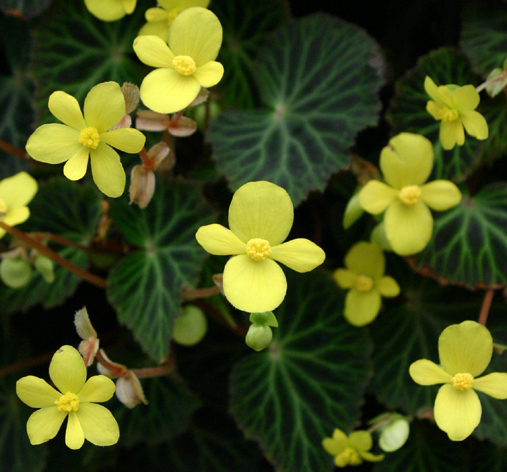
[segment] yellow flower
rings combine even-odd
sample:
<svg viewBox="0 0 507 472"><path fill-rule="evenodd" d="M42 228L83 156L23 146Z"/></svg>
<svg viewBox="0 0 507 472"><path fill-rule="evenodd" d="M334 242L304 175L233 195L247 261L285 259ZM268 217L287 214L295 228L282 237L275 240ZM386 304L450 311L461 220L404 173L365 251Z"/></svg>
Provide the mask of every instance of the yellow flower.
<svg viewBox="0 0 507 472"><path fill-rule="evenodd" d="M13 176L6 178L0 181L0 221L12 226L20 224L26 221L30 217L30 212L27 204L32 200L38 189L38 183L27 172L21 172ZM7 233L0 227L0 239Z"/></svg>
<svg viewBox="0 0 507 472"><path fill-rule="evenodd" d="M104 407L95 402L105 402L113 396L115 389L114 383L108 378L103 375L94 376L86 381L87 372L83 359L77 350L70 346L62 346L53 356L49 369L49 374L58 391L42 379L32 376L24 377L16 382L16 390L18 397L31 408L41 408L32 414L28 420L27 427L27 432L32 445L40 444L48 441L56 436L64 420L68 417L65 441L67 446L71 449L78 449L82 447L85 439L98 446L106 446L116 444L119 438L119 428L114 416Z"/></svg>
<svg viewBox="0 0 507 472"><path fill-rule="evenodd" d="M439 390L435 401L434 412L435 421L439 428L446 432L451 440L460 441L469 436L480 422L482 410L480 400L474 390L480 391L498 399L507 399L507 373L492 373L479 378L490 362L493 351L493 342L491 334L487 328L473 321L465 321L460 324L448 326L440 335L438 345L440 366L426 359L419 360L411 364L409 371L413 380L420 385L427 385L444 384Z"/></svg>
<svg viewBox="0 0 507 472"><path fill-rule="evenodd" d="M66 161L63 172L69 180L78 180L84 177L90 157L93 178L99 189L108 197L119 197L124 192L126 176L118 154L111 146L129 153L137 153L144 147L145 136L137 130L128 128L111 130L125 115L125 101L119 85L115 82L106 82L93 87L87 95L84 104L84 118L76 98L62 91L53 92L49 99L48 106L52 114L65 124L49 124L40 126L30 137L25 148L34 160L57 165Z"/></svg>
<svg viewBox="0 0 507 472"><path fill-rule="evenodd" d="M433 229L433 218L428 207L437 211L443 211L455 206L461 201L461 193L454 183L444 180L437 180L423 185L430 175L433 165L433 147L430 141L422 136L409 133L401 133L390 140L389 145L382 149L380 159L380 167L387 185L377 180L370 180L359 192L359 201L364 210L372 214L379 214L385 211L384 220L385 233L393 252L405 256L421 252L429 242Z"/></svg>
<svg viewBox="0 0 507 472"><path fill-rule="evenodd" d="M143 26L139 32L139 35L155 35L167 42L169 27L177 15L187 8L192 7L200 7L207 8L210 0L158 0L159 7L149 8L144 15L148 23Z"/></svg>
<svg viewBox="0 0 507 472"><path fill-rule="evenodd" d="M482 115L475 110L479 104L480 100L479 94L475 88L471 85L459 86L452 84L437 87L430 77L427 76L424 83L425 90L432 100L428 101L426 109L436 120L442 120L439 135L442 145L445 150L451 150L456 144L463 145L465 140L464 129L472 136L480 140L487 139L489 134L487 122Z"/></svg>
<svg viewBox="0 0 507 472"><path fill-rule="evenodd" d="M140 87L141 99L147 107L159 113L172 113L183 109L189 105L197 96L202 87L210 87L216 85L222 78L224 71L222 64L215 61L222 43L222 27L217 17L209 10L199 7L193 7L185 10L176 17L169 30L167 43L158 36L138 36L134 41L134 50L142 62L157 69L149 73L144 79Z"/></svg>
<svg viewBox="0 0 507 472"><path fill-rule="evenodd" d="M226 298L237 309L252 313L260 313L274 310L281 304L285 296L287 285L283 270L275 261L280 262L299 272L307 272L322 264L325 258L325 252L314 243L306 239L297 239L283 243L287 237L293 224L294 211L291 199L285 189L266 181L246 183L235 192L229 208L229 229L217 224L203 226L196 232L196 239L207 252L214 255L234 255L225 265L223 276L223 288Z"/></svg>
<svg viewBox="0 0 507 472"><path fill-rule="evenodd" d="M355 326L363 326L371 322L376 318L381 306L381 296L388 297L395 297L400 293L400 289L396 281L391 276L384 276L385 264L385 257L379 246L375 243L359 242L350 249L345 258L346 269L339 268L334 272L333 276L340 288L349 289L345 299L344 315L348 322Z"/></svg>
<svg viewBox="0 0 507 472"><path fill-rule="evenodd" d="M324 449L330 454L335 456L334 461L335 465L341 468L350 465L360 465L363 461L376 462L383 460L385 454L375 455L369 452L373 444L371 434L366 431L358 431L352 432L349 437L342 430L335 429L332 438L325 438L322 442Z"/></svg>
<svg viewBox="0 0 507 472"><path fill-rule="evenodd" d="M85 0L85 4L88 10L96 17L104 21L115 21L120 19L127 14L131 14L134 10L136 6L137 0Z"/></svg>

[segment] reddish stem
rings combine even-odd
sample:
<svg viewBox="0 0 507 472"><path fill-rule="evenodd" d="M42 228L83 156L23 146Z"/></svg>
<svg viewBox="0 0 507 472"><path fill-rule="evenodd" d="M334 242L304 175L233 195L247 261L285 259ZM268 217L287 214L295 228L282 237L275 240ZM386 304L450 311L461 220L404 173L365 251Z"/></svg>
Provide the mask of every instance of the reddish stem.
<svg viewBox="0 0 507 472"><path fill-rule="evenodd" d="M494 291L493 289L489 289L485 293L478 321L478 323L483 325L486 326L486 324L490 309L494 295Z"/></svg>
<svg viewBox="0 0 507 472"><path fill-rule="evenodd" d="M29 160L29 155L22 149L16 147L12 145L1 139L0 140L0 149L9 154L19 157L24 160Z"/></svg>
<svg viewBox="0 0 507 472"><path fill-rule="evenodd" d="M220 293L221 291L220 287L216 286L212 287L198 289L182 288L182 296L189 298L206 298Z"/></svg>

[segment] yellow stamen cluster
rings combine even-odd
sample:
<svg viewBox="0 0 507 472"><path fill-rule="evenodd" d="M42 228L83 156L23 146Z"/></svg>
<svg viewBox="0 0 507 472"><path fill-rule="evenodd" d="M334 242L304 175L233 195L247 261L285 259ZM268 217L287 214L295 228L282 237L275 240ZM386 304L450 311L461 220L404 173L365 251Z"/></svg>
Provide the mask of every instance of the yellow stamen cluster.
<svg viewBox="0 0 507 472"><path fill-rule="evenodd" d="M96 149L100 142L100 136L96 128L92 127L87 127L82 130L78 139L78 140L82 145L92 149Z"/></svg>
<svg viewBox="0 0 507 472"><path fill-rule="evenodd" d="M256 261L260 261L266 259L271 254L271 249L270 245L268 241L260 238L256 238L249 240L246 247L246 254Z"/></svg>
<svg viewBox="0 0 507 472"><path fill-rule="evenodd" d="M168 25L170 25L173 21L177 15L185 9L185 7L177 7L179 8L174 8L168 11Z"/></svg>
<svg viewBox="0 0 507 472"><path fill-rule="evenodd" d="M77 395L71 392L67 392L67 393L61 396L59 400L55 400L55 403L60 411L66 412L77 411L79 406L79 399Z"/></svg>
<svg viewBox="0 0 507 472"><path fill-rule="evenodd" d="M410 185L402 188L399 193L399 198L404 204L409 205L413 205L419 202L421 199L422 194L421 189L418 185Z"/></svg>
<svg viewBox="0 0 507 472"><path fill-rule="evenodd" d="M474 377L469 373L456 373L452 379L452 383L454 388L458 390L463 391L469 390L472 386L473 385Z"/></svg>
<svg viewBox="0 0 507 472"><path fill-rule="evenodd" d="M459 114L458 110L454 109L450 109L450 108L446 106L442 106L440 110L438 110L438 113L442 120L442 121L447 122L458 120Z"/></svg>
<svg viewBox="0 0 507 472"><path fill-rule="evenodd" d="M373 282L371 278L367 276L363 275L359 275L355 280L355 287L358 291L365 292L371 290L373 286Z"/></svg>
<svg viewBox="0 0 507 472"><path fill-rule="evenodd" d="M189 56L181 55L174 57L172 64L175 70L181 74L186 76L191 75L196 71L196 65L194 59Z"/></svg>

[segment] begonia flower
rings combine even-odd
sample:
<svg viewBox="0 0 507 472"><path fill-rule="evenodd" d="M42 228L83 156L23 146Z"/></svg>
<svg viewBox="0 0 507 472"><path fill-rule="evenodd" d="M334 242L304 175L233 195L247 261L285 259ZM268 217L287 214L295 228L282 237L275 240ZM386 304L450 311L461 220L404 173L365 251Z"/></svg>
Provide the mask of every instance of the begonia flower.
<svg viewBox="0 0 507 472"><path fill-rule="evenodd" d="M139 30L139 35L155 35L167 42L169 27L178 14L187 8L192 7L200 7L207 8L210 0L158 0L158 7L149 8L145 13L145 17L148 22Z"/></svg>
<svg viewBox="0 0 507 472"><path fill-rule="evenodd" d="M463 145L465 140L464 128L472 136L480 140L487 139L489 134L487 122L482 115L475 110L479 104L480 100L480 96L475 87L471 85L459 86L452 84L437 87L431 78L427 76L424 83L425 90L432 100L428 101L426 109L436 120L441 120L439 138L442 145L445 150L450 150L454 148L455 144Z"/></svg>
<svg viewBox="0 0 507 472"><path fill-rule="evenodd" d="M369 452L373 445L371 433L364 431L357 431L353 432L348 436L342 431L336 428L333 433L332 438L325 438L322 442L324 449L330 454L334 456L334 464L338 467L342 468L348 465L360 465L363 461L376 462L383 460L385 454L375 455Z"/></svg>
<svg viewBox="0 0 507 472"><path fill-rule="evenodd" d="M436 211L444 211L459 204L463 196L455 184L446 180L437 180L424 184L430 175L433 165L434 156L432 143L423 136L410 133L401 133L390 140L388 145L381 150L380 165L386 183L371 179L359 192L359 201L364 210L375 215L384 212L384 229L391 248L396 253L403 256L415 254L423 250L431 238L433 230L433 219L430 208Z"/></svg>
<svg viewBox="0 0 507 472"><path fill-rule="evenodd" d="M85 0L85 4L88 10L95 16L101 20L106 21L115 21L121 19L127 14L132 14L136 6L137 0Z"/></svg>
<svg viewBox="0 0 507 472"><path fill-rule="evenodd" d="M280 305L285 297L287 286L285 274L277 262L282 263L298 272L309 272L324 262L325 254L321 248L307 239L297 239L284 243L292 227L294 215L293 205L289 195L283 188L266 181L246 183L235 192L229 208L229 230L218 223L200 227L196 234L197 241L208 253L215 255L233 255L225 265L223 276L223 291L228 300L235 308L251 313L258 313L272 311Z"/></svg>
<svg viewBox="0 0 507 472"><path fill-rule="evenodd" d="M179 111L191 104L198 95L202 87L210 87L216 85L222 78L224 71L222 64L215 61L221 46L223 33L221 24L215 14L204 8L196 7L186 9L176 17L170 27L167 42L155 35L139 36L134 40L134 51L142 62L157 69L149 73L144 79L140 87L141 99L148 108L159 113L171 113Z"/></svg>
<svg viewBox="0 0 507 472"><path fill-rule="evenodd" d="M110 379L103 375L94 376L86 380L87 371L83 359L77 350L71 346L62 346L54 355L50 364L49 375L58 390L49 385L45 380L32 376L26 376L17 381L16 392L19 398L30 407L39 409L30 416L27 423L27 432L32 445L37 445L48 441L56 436L64 420L68 418L65 440L67 446L71 449L80 449L86 439L96 446L107 446L116 444L119 438L119 427L113 415L104 407L95 403L108 401L115 393L115 385Z"/></svg>
<svg viewBox="0 0 507 472"><path fill-rule="evenodd" d="M30 217L30 211L27 205L33 198L38 190L38 186L37 181L25 172L21 172L11 177L6 178L0 181L0 220L11 227L25 222ZM4 236L6 231L0 227L0 239Z"/></svg>
<svg viewBox="0 0 507 472"><path fill-rule="evenodd" d="M478 425L481 419L482 409L479 398L475 390L479 391L498 399L507 399L507 373L493 373L480 377L491 361L493 350L493 341L489 330L484 326L472 321L465 321L460 324L452 325L443 330L439 338L438 345L440 365L426 359L419 360L411 364L409 372L413 380L420 385L427 385L444 384L439 390L435 401L434 416L437 426L446 433L452 441L461 441L468 437Z"/></svg>
<svg viewBox="0 0 507 472"><path fill-rule="evenodd" d="M40 126L30 137L26 145L26 150L34 160L51 164L58 164L66 162L63 171L67 178L74 181L84 177L90 159L93 179L99 189L109 197L120 197L125 189L126 176L118 154L112 147L128 153L138 153L144 147L145 137L139 130L125 128L110 130L125 116L125 101L118 82L106 82L93 87L87 95L84 102L84 117L76 99L63 91L54 92L49 99L48 106L52 114L64 124L48 124Z"/></svg>
<svg viewBox="0 0 507 472"><path fill-rule="evenodd" d="M385 257L380 247L376 243L359 242L350 249L345 258L345 265L347 269L339 268L334 272L333 276L340 288L349 289L345 299L344 315L348 322L355 326L363 326L373 321L379 313L381 305L381 297L395 297L400 293L400 289L396 281L391 276L384 276L385 264Z"/></svg>

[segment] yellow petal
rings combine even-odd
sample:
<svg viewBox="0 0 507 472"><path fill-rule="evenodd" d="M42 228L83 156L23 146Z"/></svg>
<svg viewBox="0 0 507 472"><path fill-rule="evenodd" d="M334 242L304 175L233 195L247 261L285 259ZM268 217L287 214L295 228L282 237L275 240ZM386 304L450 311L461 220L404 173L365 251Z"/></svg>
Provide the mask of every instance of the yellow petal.
<svg viewBox="0 0 507 472"><path fill-rule="evenodd" d="M325 450L330 454L334 456L340 453L342 449L339 444L336 443L333 439L329 438L325 438L322 442L322 445Z"/></svg>
<svg viewBox="0 0 507 472"><path fill-rule="evenodd" d="M437 86L429 76L426 76L424 86L426 92L437 104L441 104L449 106L452 106L452 99L450 99L448 94L442 95L442 91L440 87Z"/></svg>
<svg viewBox="0 0 507 472"><path fill-rule="evenodd" d="M238 238L246 243L253 238L260 238L269 241L271 247L281 244L287 237L293 224L294 210L290 197L284 189L270 182L264 181L246 183L234 193L229 209L229 227Z"/></svg>
<svg viewBox="0 0 507 472"><path fill-rule="evenodd" d="M349 437L349 441L351 446L359 451L367 451L371 449L373 445L372 437L370 432L365 431L353 431Z"/></svg>
<svg viewBox="0 0 507 472"><path fill-rule="evenodd" d="M473 85L465 85L454 90L453 95L454 105L456 109L460 111L460 116L462 110L474 110L479 105L480 99L479 94L476 89Z"/></svg>
<svg viewBox="0 0 507 472"><path fill-rule="evenodd" d="M317 245L307 239L299 238L273 247L271 249L270 258L285 265L294 270L301 273L307 272L312 270L323 263L326 257L324 251Z"/></svg>
<svg viewBox="0 0 507 472"><path fill-rule="evenodd" d="M470 435L480 422L482 411L480 401L477 395L473 389L462 391L456 389L450 384L445 384L440 389L435 400L434 415L437 426L448 434L449 438L454 441L462 441Z"/></svg>
<svg viewBox="0 0 507 472"><path fill-rule="evenodd" d="M77 100L72 96L62 91L56 91L50 95L48 103L48 108L53 115L64 124L79 131L86 127L86 126L80 106Z"/></svg>
<svg viewBox="0 0 507 472"><path fill-rule="evenodd" d="M423 136L411 133L401 133L389 140L389 145L382 149L380 159L380 167L383 173L386 183L397 189L412 185L419 185L425 182L428 178L431 172L433 165L434 156L432 143L428 139Z"/></svg>
<svg viewBox="0 0 507 472"><path fill-rule="evenodd" d="M188 106L195 98L198 94L201 88L196 79L192 76L184 76L173 69L164 68L154 70L145 77L140 88L141 99L148 108L159 113L173 113L181 110Z"/></svg>
<svg viewBox="0 0 507 472"><path fill-rule="evenodd" d="M136 54L141 61L147 65L158 68L172 68L172 62L174 58L174 54L169 48L165 40L160 37L152 35L145 36L139 36L134 40L133 47Z"/></svg>
<svg viewBox="0 0 507 472"><path fill-rule="evenodd" d="M442 115L440 113L442 106L433 101L428 101L426 106L426 110L432 115L435 120L440 120L442 119Z"/></svg>
<svg viewBox="0 0 507 472"><path fill-rule="evenodd" d="M87 95L84 102L84 118L87 126L96 128L99 134L109 130L121 120L125 114L125 100L119 84L113 81L101 83L93 87Z"/></svg>
<svg viewBox="0 0 507 472"><path fill-rule="evenodd" d="M431 361L426 359L422 359L414 362L410 365L409 370L410 375L415 382L421 385L432 385L437 384L446 383L451 382L452 376L443 370L442 368Z"/></svg>
<svg viewBox="0 0 507 472"><path fill-rule="evenodd" d="M96 375L88 379L82 388L77 394L79 398L80 402L105 402L112 398L115 392L115 384L111 379L103 375ZM81 409L81 403L79 409Z"/></svg>
<svg viewBox="0 0 507 472"><path fill-rule="evenodd" d="M85 0L85 4L88 10L95 16L100 19L104 21L115 21L125 16L126 12L122 0Z"/></svg>
<svg viewBox="0 0 507 472"><path fill-rule="evenodd" d="M456 144L461 145L464 143L464 131L463 126L460 119L448 122L442 121L440 125L439 138L443 148L446 150L452 150Z"/></svg>
<svg viewBox="0 0 507 472"><path fill-rule="evenodd" d="M135 9L137 0L122 0L123 6L127 14L131 14L134 10Z"/></svg>
<svg viewBox="0 0 507 472"><path fill-rule="evenodd" d="M8 210L26 206L33 198L37 192L38 188L37 181L26 172L20 172L12 176L4 179L0 181L0 197L4 202Z"/></svg>
<svg viewBox="0 0 507 472"><path fill-rule="evenodd" d="M377 290L373 289L367 292L363 291L359 291L353 288L354 289L349 290L346 296L345 301L344 316L350 324L360 327L372 322L378 315L381 305L381 298L380 294Z"/></svg>
<svg viewBox="0 0 507 472"><path fill-rule="evenodd" d="M20 379L16 382L16 392L21 401L33 408L40 408L54 406L56 400L60 399L61 393L56 390L48 384L45 380L32 376L27 376Z"/></svg>
<svg viewBox="0 0 507 472"><path fill-rule="evenodd" d="M346 269L339 268L333 273L333 277L340 288L348 289L354 286L355 281L358 275Z"/></svg>
<svg viewBox="0 0 507 472"><path fill-rule="evenodd" d="M24 222L28 219L30 215L30 211L28 207L18 207L11 210L0 220L11 226L15 226Z"/></svg>
<svg viewBox="0 0 507 472"><path fill-rule="evenodd" d="M68 392L75 393L79 392L85 383L86 377L86 368L83 359L77 350L71 346L64 345L54 354L49 369L50 378L53 382L60 392L64 394Z"/></svg>
<svg viewBox="0 0 507 472"><path fill-rule="evenodd" d="M285 296L287 288L286 278L283 271L277 263L269 258L261 261L255 261L246 255L239 255L231 258L225 266L223 276L223 283L224 293L229 302L235 307L240 310L251 313L259 313L273 310L281 304Z"/></svg>
<svg viewBox="0 0 507 472"><path fill-rule="evenodd" d="M461 192L455 184L446 180L436 180L421 186L421 198L431 209L438 211L445 211L457 205L461 202L462 196Z"/></svg>
<svg viewBox="0 0 507 472"><path fill-rule="evenodd" d="M26 149L29 155L35 160L51 164L58 164L64 162L74 155L81 149L82 145L78 140L80 132L65 125L57 124L49 124L38 127L30 137L26 145Z"/></svg>
<svg viewBox="0 0 507 472"><path fill-rule="evenodd" d="M119 157L118 153L106 144L100 143L96 150L90 149L91 164L93 180L101 192L110 197L115 198L122 195L125 187L126 178L124 170Z"/></svg>
<svg viewBox="0 0 507 472"><path fill-rule="evenodd" d="M218 224L212 224L200 227L196 234L196 238L199 244L209 253L215 255L231 255L246 254L246 244L240 240L232 231Z"/></svg>
<svg viewBox="0 0 507 472"><path fill-rule="evenodd" d="M349 440L346 434L342 431L335 427L332 438L325 438L322 442L324 449L330 454L334 456L338 455L349 446Z"/></svg>
<svg viewBox="0 0 507 472"><path fill-rule="evenodd" d="M84 443L85 436L82 427L78 418L77 412L73 411L69 413L66 431L65 442L68 447L73 450L80 449ZM80 404L78 412L83 407Z"/></svg>
<svg viewBox="0 0 507 472"><path fill-rule="evenodd" d="M90 152L90 148L82 146L80 150L73 156L68 160L64 167L64 175L70 180L75 181L83 178L87 171L88 163Z"/></svg>
<svg viewBox="0 0 507 472"><path fill-rule="evenodd" d="M404 204L400 201L396 201L387 209L384 219L386 234L393 251L399 255L406 256L418 253L424 249L431 238L433 227L433 219L430 211L424 202L419 202L410 206Z"/></svg>
<svg viewBox="0 0 507 472"><path fill-rule="evenodd" d="M460 111L460 115L463 124L468 134L480 140L487 139L489 135L489 131L487 123L484 117L479 113L475 111Z"/></svg>
<svg viewBox="0 0 507 472"><path fill-rule="evenodd" d="M359 191L359 202L362 208L369 213L374 214L381 214L392 202L396 200L399 191L377 180L371 180Z"/></svg>
<svg viewBox="0 0 507 472"><path fill-rule="evenodd" d="M473 386L474 389L485 393L495 398L500 399L507 399L507 373L492 373L485 376L478 378L474 379Z"/></svg>
<svg viewBox="0 0 507 472"><path fill-rule="evenodd" d="M100 405L92 403L85 403L80 405L76 413L84 433L84 437L93 444L99 446L109 446L117 443L119 438L119 430L118 423L108 409Z"/></svg>
<svg viewBox="0 0 507 472"><path fill-rule="evenodd" d="M384 454L380 454L376 455L369 452L363 451L359 451L359 455L360 455L362 459L371 462L378 462L383 460L385 456Z"/></svg>
<svg viewBox="0 0 507 472"><path fill-rule="evenodd" d="M199 83L203 87L210 87L216 85L222 78L224 73L224 69L222 64L215 61L211 61L197 68L193 75L193 76Z"/></svg>
<svg viewBox="0 0 507 472"><path fill-rule="evenodd" d="M101 141L121 151L128 153L137 153L141 151L145 143L146 139L143 133L135 129L127 128L120 128L122 129L117 129L100 134Z"/></svg>
<svg viewBox="0 0 507 472"><path fill-rule="evenodd" d="M185 8L196 6L207 8L211 0L161 0L157 2L161 5L161 6L167 10L171 10L171 9L184 7Z"/></svg>
<svg viewBox="0 0 507 472"><path fill-rule="evenodd" d="M397 282L392 277L388 276L384 276L377 280L375 284L375 288L380 292L383 297L394 297L398 296L400 292L400 288Z"/></svg>
<svg viewBox="0 0 507 472"><path fill-rule="evenodd" d="M385 266L385 257L381 249L377 244L361 241L353 246L348 252L345 258L345 266L357 275L365 275L375 279L380 277L384 274Z"/></svg>
<svg viewBox="0 0 507 472"><path fill-rule="evenodd" d="M147 10L146 9L145 16L146 19L149 23L158 22L156 23L164 21L167 27L166 29L168 29L168 11L163 8L154 7ZM167 36L166 34L166 38L167 40Z"/></svg>
<svg viewBox="0 0 507 472"><path fill-rule="evenodd" d="M166 45L167 42L169 26L167 20L158 21L154 21L148 20L149 22L142 26L138 33L138 36L156 36L163 40ZM147 14L149 10L162 10L159 8L152 8L146 11ZM167 67L170 65L166 63L163 67ZM167 16L167 12L165 12L166 18ZM158 67L157 65L153 67Z"/></svg>
<svg viewBox="0 0 507 472"><path fill-rule="evenodd" d="M67 415L67 413L61 411L54 405L49 407L38 410L29 417L27 424L27 431L31 445L37 445L48 441L54 438L58 432L63 422Z"/></svg>
<svg viewBox="0 0 507 472"><path fill-rule="evenodd" d="M169 28L168 43L171 49L175 55L187 55L194 59L197 67L200 67L205 64L216 59L222 43L222 27L220 22L216 15L209 10L201 7L193 7L185 10L176 17Z"/></svg>
<svg viewBox="0 0 507 472"><path fill-rule="evenodd" d="M474 377L478 377L486 368L491 360L493 349L493 341L490 333L488 329L474 321L467 320L459 324L449 326L440 334L438 345L440 360L443 369L453 376L458 373L469 373Z"/></svg>

